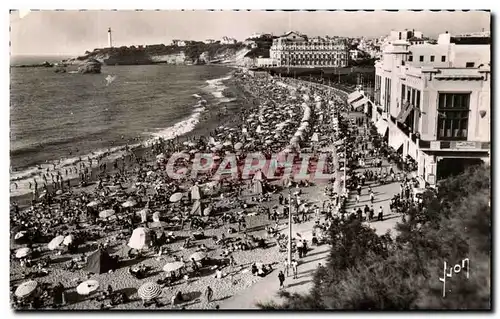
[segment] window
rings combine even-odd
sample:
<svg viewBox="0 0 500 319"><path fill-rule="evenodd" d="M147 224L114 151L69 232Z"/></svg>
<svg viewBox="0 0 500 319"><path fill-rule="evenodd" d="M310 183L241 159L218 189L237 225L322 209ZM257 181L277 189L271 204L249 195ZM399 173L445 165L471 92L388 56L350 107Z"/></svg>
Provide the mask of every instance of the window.
<svg viewBox="0 0 500 319"><path fill-rule="evenodd" d="M420 62L424 62L424 56L420 55L422 56L419 56L419 60Z"/></svg>
<svg viewBox="0 0 500 319"><path fill-rule="evenodd" d="M400 104L401 108L403 106L405 101L406 87L403 83L402 85L401 92L401 99Z"/></svg>
<svg viewBox="0 0 500 319"><path fill-rule="evenodd" d="M411 55L408 56L408 61L411 62L413 61L413 56Z"/></svg>
<svg viewBox="0 0 500 319"><path fill-rule="evenodd" d="M466 140L467 138L468 123L469 111L470 93L439 93L438 110L438 127L437 136L439 140Z"/></svg>
<svg viewBox="0 0 500 319"><path fill-rule="evenodd" d="M431 55L433 56L430 56L430 61L433 62L434 62L435 56Z"/></svg>
<svg viewBox="0 0 500 319"><path fill-rule="evenodd" d="M475 64L474 62L466 62L466 68L473 68Z"/></svg>
<svg viewBox="0 0 500 319"><path fill-rule="evenodd" d="M446 62L446 56L441 56L441 62Z"/></svg>

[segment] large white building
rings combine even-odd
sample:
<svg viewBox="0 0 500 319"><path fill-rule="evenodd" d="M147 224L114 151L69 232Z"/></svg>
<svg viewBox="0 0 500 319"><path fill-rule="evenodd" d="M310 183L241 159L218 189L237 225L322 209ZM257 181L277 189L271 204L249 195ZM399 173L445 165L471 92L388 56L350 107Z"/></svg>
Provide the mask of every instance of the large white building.
<svg viewBox="0 0 500 319"><path fill-rule="evenodd" d="M318 37L310 39L296 32L289 32L284 35L274 40L270 50L270 58L274 60L277 66L298 67L344 67L348 65L349 52L348 47L343 39L326 39Z"/></svg>
<svg viewBox="0 0 500 319"><path fill-rule="evenodd" d="M437 44L410 45L408 41L396 40L385 47L381 60L376 63L375 94L374 104L361 97L351 96L351 101L355 107L364 104L364 109L376 124L378 130L393 148L412 158L418 162L418 177L434 186L438 180L463 170L467 165L490 161L491 120L490 93L491 80L490 67L490 38L486 36L453 37L447 33L439 36Z"/></svg>

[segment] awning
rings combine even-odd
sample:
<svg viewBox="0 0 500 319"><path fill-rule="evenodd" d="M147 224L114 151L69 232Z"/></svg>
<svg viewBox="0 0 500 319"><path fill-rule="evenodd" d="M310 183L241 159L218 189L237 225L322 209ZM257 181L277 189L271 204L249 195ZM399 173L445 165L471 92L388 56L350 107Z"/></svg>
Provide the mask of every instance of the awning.
<svg viewBox="0 0 500 319"><path fill-rule="evenodd" d="M403 144L404 142L404 138L403 134L396 134L389 137L389 145L397 151Z"/></svg>
<svg viewBox="0 0 500 319"><path fill-rule="evenodd" d="M447 80L481 80L484 78L483 75L473 74L469 74L471 75L435 75L434 78L440 80L446 79Z"/></svg>
<svg viewBox="0 0 500 319"><path fill-rule="evenodd" d="M361 106L362 106L366 103L369 102L368 98L367 98L363 96L363 98L359 100L354 102L355 103L352 103L353 108L356 109Z"/></svg>
<svg viewBox="0 0 500 319"><path fill-rule="evenodd" d="M363 96L360 91L354 91L354 92L348 95L348 97L347 101L349 104L355 101Z"/></svg>
<svg viewBox="0 0 500 319"><path fill-rule="evenodd" d="M413 109L413 106L409 104L405 104L402 108L398 116L397 117L397 121L401 123L405 123L406 119Z"/></svg>
<svg viewBox="0 0 500 319"><path fill-rule="evenodd" d="M381 118L377 121L376 125L377 131L381 136L384 136L386 133L388 129L389 123L385 120L382 118Z"/></svg>

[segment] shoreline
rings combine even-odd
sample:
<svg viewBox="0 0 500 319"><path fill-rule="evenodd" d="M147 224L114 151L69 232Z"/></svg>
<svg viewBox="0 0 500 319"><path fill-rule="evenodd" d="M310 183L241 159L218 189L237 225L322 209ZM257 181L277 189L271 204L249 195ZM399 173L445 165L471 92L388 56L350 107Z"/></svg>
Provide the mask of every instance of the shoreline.
<svg viewBox="0 0 500 319"><path fill-rule="evenodd" d="M237 114L243 110L254 106L253 102L257 99L249 93L233 76L235 69L230 68L230 72L224 78L221 82L225 87L222 93L224 99L228 99L228 101L217 101L220 99L215 98L213 103L209 104L204 111L201 112L199 121L193 129L180 136L176 137L179 141L183 141L208 135L212 131L224 123L228 126L233 127L241 126L242 123L240 117L234 117L232 113ZM77 193L88 190L99 180L98 176L101 171L98 165L91 168L91 176L89 185L83 187L79 187L80 179L79 175L64 180L64 188L67 192L67 180L69 180L71 185L71 191ZM130 148L127 158L131 152L139 159L145 159L148 163L154 160L151 153L152 147L148 142L155 138L150 138ZM20 208L30 206L33 195L32 191L21 194L12 196L12 188L10 191L10 202L18 204ZM116 158L104 158L101 163L107 163L107 168L103 173L113 175L119 171L113 168L113 163ZM133 159L129 159L125 164L125 170L129 171L137 167L137 163ZM47 188L49 192L53 191L52 183L48 183ZM229 104L236 105L231 107L231 111L227 109ZM44 188L39 184L39 193ZM124 150L126 146L115 146ZM121 165L121 156L118 156L118 161ZM205 94L209 94L213 96L211 92L206 91ZM10 180L11 186L16 180ZM49 165L44 164L44 169ZM84 163L87 160L82 157ZM72 165L78 165L79 161ZM209 80L211 81L220 79L221 78ZM225 110L225 114L221 113Z"/></svg>

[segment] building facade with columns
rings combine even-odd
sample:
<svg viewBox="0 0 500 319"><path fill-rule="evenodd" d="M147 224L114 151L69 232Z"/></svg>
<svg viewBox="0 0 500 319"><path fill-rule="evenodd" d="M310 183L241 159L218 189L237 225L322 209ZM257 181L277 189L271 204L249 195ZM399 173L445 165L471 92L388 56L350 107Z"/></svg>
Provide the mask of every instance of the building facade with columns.
<svg viewBox="0 0 500 319"><path fill-rule="evenodd" d="M446 33L439 36L437 44L411 45L407 40L395 40L384 48L381 60L376 63L375 96L373 104L367 104L364 110L369 112L379 132L384 135L389 145L403 154L412 158L418 162L418 178L434 186L437 181L462 171L466 166L490 161L491 119L491 106L490 88L491 84L490 63L490 46L484 36L470 37L466 40Z"/></svg>
<svg viewBox="0 0 500 319"><path fill-rule="evenodd" d="M345 67L348 65L349 53L348 46L344 39L336 38L325 38L317 37L309 39L307 37L296 32L289 32L284 35L274 40L270 49L270 58L274 60L277 66L296 67Z"/></svg>

